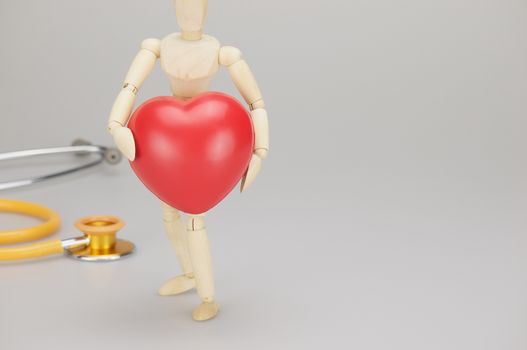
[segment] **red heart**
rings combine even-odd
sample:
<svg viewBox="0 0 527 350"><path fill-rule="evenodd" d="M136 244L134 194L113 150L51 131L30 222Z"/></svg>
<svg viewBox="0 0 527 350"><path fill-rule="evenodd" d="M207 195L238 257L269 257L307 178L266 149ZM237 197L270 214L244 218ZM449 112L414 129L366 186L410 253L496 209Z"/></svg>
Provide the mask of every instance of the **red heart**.
<svg viewBox="0 0 527 350"><path fill-rule="evenodd" d="M249 114L237 100L225 94L209 92L197 96L188 101L184 102L172 97L157 97L147 101L134 112L128 125L134 136L136 148L136 159L130 163L133 170L146 187L164 202L175 208L187 213L194 214L204 213L216 205L227 195L246 172L253 151L254 139L254 132Z"/></svg>

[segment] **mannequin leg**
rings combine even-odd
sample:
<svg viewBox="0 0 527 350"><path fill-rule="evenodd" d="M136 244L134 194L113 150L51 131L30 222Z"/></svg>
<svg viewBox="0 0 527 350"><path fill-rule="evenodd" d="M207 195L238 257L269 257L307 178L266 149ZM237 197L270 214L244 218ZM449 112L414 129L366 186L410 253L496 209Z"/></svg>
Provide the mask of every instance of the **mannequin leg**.
<svg viewBox="0 0 527 350"><path fill-rule="evenodd" d="M197 321L204 321L215 317L219 310L219 306L214 302L214 285L209 241L207 237L203 215L192 215L189 219L187 227L190 256L193 268L198 294L203 301L193 312L192 317Z"/></svg>
<svg viewBox="0 0 527 350"><path fill-rule="evenodd" d="M196 284L192 270L192 266L189 253L188 240L188 234L184 226L184 224L180 214L177 210L162 202L163 210L163 219L166 232L168 237L171 242L176 254L177 259L183 273L182 275L175 277L165 282L160 288L158 292L162 296L179 294L194 288Z"/></svg>

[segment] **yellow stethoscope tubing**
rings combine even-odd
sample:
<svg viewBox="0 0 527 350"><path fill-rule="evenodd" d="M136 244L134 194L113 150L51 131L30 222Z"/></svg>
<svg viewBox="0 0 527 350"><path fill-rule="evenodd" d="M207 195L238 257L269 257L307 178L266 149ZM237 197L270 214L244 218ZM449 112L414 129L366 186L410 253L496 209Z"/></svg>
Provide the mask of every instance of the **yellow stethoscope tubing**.
<svg viewBox="0 0 527 350"><path fill-rule="evenodd" d="M44 222L38 225L32 227L10 230L6 230L0 231L0 244L13 244L37 240L47 237L57 231L60 226L60 216L54 211L48 208L34 203L8 199L0 199L0 212L7 212L32 216L43 220ZM12 260L32 258L61 253L64 251L61 240L51 240L48 241L25 245L21 247L5 248L0 248L0 260Z"/></svg>

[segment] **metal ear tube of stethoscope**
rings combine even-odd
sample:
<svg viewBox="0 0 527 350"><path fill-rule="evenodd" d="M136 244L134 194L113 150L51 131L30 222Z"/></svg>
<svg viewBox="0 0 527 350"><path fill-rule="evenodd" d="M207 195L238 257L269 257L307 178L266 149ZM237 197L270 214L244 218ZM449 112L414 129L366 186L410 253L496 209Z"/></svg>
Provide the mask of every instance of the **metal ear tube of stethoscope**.
<svg viewBox="0 0 527 350"><path fill-rule="evenodd" d="M65 154L73 154L80 157L95 155L96 159L71 168L39 176L28 178L15 180L4 182L0 182L0 190L16 188L30 185L61 176L74 173L95 166L104 162L112 165L119 163L122 157L119 151L113 148L108 148L104 146L96 145L92 145L90 142L80 139L73 141L71 146L34 149L0 153L0 161L13 160L41 156Z"/></svg>

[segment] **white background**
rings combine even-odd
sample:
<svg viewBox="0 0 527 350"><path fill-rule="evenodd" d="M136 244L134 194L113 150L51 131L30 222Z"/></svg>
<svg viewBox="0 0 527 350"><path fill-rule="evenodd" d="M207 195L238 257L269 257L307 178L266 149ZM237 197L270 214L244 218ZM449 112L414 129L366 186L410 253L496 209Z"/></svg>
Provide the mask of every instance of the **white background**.
<svg viewBox="0 0 527 350"><path fill-rule="evenodd" d="M86 264L59 257L30 262L0 263L0 349L226 349L433 349L524 350L527 346L527 168L526 163L527 39L527 4L524 0L366 1L260 1L224 0L210 2L206 31L224 44L240 47L258 79L268 107L272 134L271 154L254 186L243 196L235 191L207 216L221 313L211 322L195 323L189 315L200 299L193 293L163 298L155 294L163 281L180 273L174 255L163 232L159 202L142 187L125 162L36 187L2 193L6 197L36 201L58 210L64 219L58 238L75 235L74 219L97 213L120 215L127 223L121 234L138 244L137 255L113 264ZM69 144L77 136L108 145L112 142L105 130L108 112L141 40L178 31L170 1L90 0L0 1L0 151ZM170 93L167 81L158 68L140 92L140 100ZM2 165L2 179L38 173L53 165L66 166L66 160L39 167ZM238 96L224 71L220 73L212 88ZM2 229L34 222L2 214Z"/></svg>

